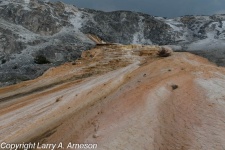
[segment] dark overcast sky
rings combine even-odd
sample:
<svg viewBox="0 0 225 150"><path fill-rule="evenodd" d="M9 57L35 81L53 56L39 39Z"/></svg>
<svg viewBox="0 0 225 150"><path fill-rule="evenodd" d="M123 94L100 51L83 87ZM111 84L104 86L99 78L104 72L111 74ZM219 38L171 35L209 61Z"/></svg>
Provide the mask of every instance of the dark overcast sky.
<svg viewBox="0 0 225 150"><path fill-rule="evenodd" d="M141 12L156 16L169 17L169 18L186 15L209 15L217 13L225 13L225 0L61 0L62 2L75 5L78 7L83 8L90 8L107 11L122 10L129 10ZM59 1L57 0L49 0L52 1Z"/></svg>

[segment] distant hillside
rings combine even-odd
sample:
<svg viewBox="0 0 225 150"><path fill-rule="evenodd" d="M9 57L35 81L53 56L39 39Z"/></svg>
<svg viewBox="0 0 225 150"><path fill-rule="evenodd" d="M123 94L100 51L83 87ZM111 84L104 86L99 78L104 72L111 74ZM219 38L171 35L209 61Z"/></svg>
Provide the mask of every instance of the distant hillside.
<svg viewBox="0 0 225 150"><path fill-rule="evenodd" d="M141 13L127 11L105 12L87 9L79 9L74 6L65 4L60 2L55 3L39 0L22 1L16 0L0 0L0 86L4 86L35 78L39 76L50 67L57 66L66 62L75 60L80 57L82 51L89 49L95 46L94 42L88 38L87 34L92 34L107 42L124 44L165 45L170 45L175 50L189 51L198 54L207 58L221 66L225 65L224 53L225 25L225 15L201 16L187 16L170 19L152 16Z"/></svg>

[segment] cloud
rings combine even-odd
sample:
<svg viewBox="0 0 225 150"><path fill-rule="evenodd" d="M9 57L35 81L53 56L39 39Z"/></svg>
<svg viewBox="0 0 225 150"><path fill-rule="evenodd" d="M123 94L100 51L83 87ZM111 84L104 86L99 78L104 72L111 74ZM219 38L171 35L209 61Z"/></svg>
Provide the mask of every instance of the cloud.
<svg viewBox="0 0 225 150"><path fill-rule="evenodd" d="M225 0L138 0L140 1L134 0L62 0L63 2L76 5L76 6L84 8L89 8L101 10L105 11L124 10L138 11L141 12L156 16L169 17L174 17L186 15L209 15L223 11L225 7ZM50 0L53 1L58 1L56 0Z"/></svg>

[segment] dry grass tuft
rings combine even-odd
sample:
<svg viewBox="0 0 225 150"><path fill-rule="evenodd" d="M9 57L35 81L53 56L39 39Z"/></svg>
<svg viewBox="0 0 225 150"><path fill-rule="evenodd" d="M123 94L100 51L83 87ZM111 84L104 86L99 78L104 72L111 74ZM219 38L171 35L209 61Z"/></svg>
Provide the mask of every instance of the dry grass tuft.
<svg viewBox="0 0 225 150"><path fill-rule="evenodd" d="M168 57L172 55L172 50L170 48L164 47L160 47L162 48L158 51L157 55L160 57Z"/></svg>

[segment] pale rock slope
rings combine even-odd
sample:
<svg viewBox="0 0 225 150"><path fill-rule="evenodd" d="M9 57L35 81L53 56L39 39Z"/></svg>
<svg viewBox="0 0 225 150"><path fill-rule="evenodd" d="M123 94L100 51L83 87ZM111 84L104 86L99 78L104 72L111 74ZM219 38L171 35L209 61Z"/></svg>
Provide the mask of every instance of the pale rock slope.
<svg viewBox="0 0 225 150"><path fill-rule="evenodd" d="M100 150L112 149L117 150L131 150L144 149L156 150L161 149L176 150L224 150L225 144L225 69L212 64L205 59L186 52L175 52L169 57L160 58L156 54L160 47L156 46L126 45L101 45L83 53L82 58L71 63L67 63L61 66L49 69L44 75L34 80L27 81L0 89L0 142L16 143L27 142L54 143L63 142L65 147L69 142L76 143L97 143Z"/></svg>

